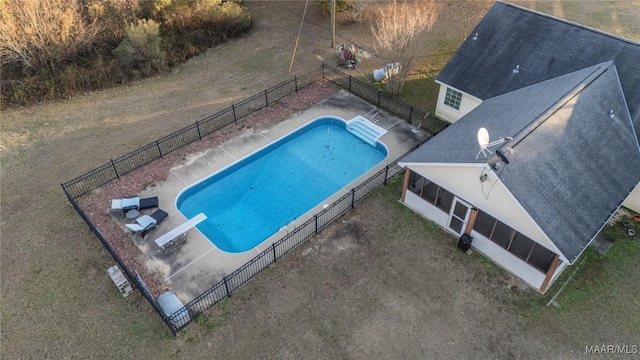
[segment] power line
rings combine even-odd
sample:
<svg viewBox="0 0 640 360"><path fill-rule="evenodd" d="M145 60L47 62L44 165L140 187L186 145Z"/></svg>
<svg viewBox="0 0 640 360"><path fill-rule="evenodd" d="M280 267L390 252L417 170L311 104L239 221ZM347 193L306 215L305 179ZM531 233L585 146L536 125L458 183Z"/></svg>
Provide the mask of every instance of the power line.
<svg viewBox="0 0 640 360"><path fill-rule="evenodd" d="M307 0L305 4L305 6L302 17L300 26L296 40L291 60L289 69L289 73L290 73L292 68L298 44L304 21L309 0Z"/></svg>

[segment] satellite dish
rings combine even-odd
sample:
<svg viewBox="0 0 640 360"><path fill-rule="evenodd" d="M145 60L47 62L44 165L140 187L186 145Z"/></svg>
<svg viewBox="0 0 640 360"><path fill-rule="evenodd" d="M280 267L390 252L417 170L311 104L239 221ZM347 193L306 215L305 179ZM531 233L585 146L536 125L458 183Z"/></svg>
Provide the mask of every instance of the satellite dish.
<svg viewBox="0 0 640 360"><path fill-rule="evenodd" d="M481 149L485 149L488 147L490 138L489 135L488 130L483 127L478 130L477 137L478 143Z"/></svg>
<svg viewBox="0 0 640 360"><path fill-rule="evenodd" d="M496 154L500 159L502 162L508 165L509 163L509 161L504 152L500 149L498 149L497 151L496 149Z"/></svg>
<svg viewBox="0 0 640 360"><path fill-rule="evenodd" d="M481 153L487 158L486 152L492 153L489 147L495 146L503 143L507 140L513 140L513 137L501 137L497 140L490 142L489 131L483 127L478 130L477 136L477 140L480 148L480 150L476 156L477 160ZM508 160L504 157L504 153L499 157L508 165Z"/></svg>
<svg viewBox="0 0 640 360"><path fill-rule="evenodd" d="M487 155L485 151L492 152L487 147L491 146L489 134L487 129L483 127L478 130L477 136L477 140L480 148L480 150L476 156L477 160L481 153L483 154L486 159Z"/></svg>

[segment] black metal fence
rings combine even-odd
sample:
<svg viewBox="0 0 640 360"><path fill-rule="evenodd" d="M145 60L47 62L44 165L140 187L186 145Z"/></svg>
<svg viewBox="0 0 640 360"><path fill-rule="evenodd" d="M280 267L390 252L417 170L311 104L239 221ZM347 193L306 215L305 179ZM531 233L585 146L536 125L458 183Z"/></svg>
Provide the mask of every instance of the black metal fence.
<svg viewBox="0 0 640 360"><path fill-rule="evenodd" d="M413 149L389 164L358 186L354 188L307 221L300 225L262 252L197 297L190 302L170 319L171 324L176 332L180 330L201 313L233 294L239 288L279 259L296 248L353 207L367 196L380 187L386 185L388 181L403 169L396 164L405 156L413 150ZM189 316L184 316L185 311Z"/></svg>
<svg viewBox="0 0 640 360"><path fill-rule="evenodd" d="M174 335L200 314L232 294L239 288L266 268L307 240L378 188L384 185L402 170L397 164L406 154L391 163L345 195L301 225L297 227L260 254L191 301L181 310L169 317L164 314L140 277L132 272L108 243L101 233L91 222L75 200L128 173L183 147L188 145L281 99L316 81L321 75L313 72L304 77L296 77L281 83L184 128L62 184L63 189L68 199L79 214L126 275L162 318ZM419 118L428 133L434 135L446 127L446 123L392 97L342 72L327 65L322 66L322 76L376 105L413 123Z"/></svg>
<svg viewBox="0 0 640 360"><path fill-rule="evenodd" d="M262 109L318 80L321 74L314 71L302 77L295 77L265 90L264 91L194 123L184 128L120 157L63 184L62 187L74 198L78 198L126 174L163 157L181 148L200 140L208 135L217 131L230 124L235 123L253 113Z"/></svg>
<svg viewBox="0 0 640 360"><path fill-rule="evenodd" d="M428 133L433 134L437 134L450 124L428 113L402 101L391 95L382 91L339 70L323 63L322 77L343 88L380 108L385 110L405 120Z"/></svg>

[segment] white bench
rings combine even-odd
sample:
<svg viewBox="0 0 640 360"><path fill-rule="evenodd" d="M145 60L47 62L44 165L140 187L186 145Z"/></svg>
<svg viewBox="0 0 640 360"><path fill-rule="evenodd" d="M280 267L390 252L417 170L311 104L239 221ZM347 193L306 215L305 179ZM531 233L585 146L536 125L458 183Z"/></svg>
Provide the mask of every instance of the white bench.
<svg viewBox="0 0 640 360"><path fill-rule="evenodd" d="M169 243L174 239L206 219L208 217L203 213L201 213L183 223L155 240L155 243L163 250L165 250L165 246Z"/></svg>

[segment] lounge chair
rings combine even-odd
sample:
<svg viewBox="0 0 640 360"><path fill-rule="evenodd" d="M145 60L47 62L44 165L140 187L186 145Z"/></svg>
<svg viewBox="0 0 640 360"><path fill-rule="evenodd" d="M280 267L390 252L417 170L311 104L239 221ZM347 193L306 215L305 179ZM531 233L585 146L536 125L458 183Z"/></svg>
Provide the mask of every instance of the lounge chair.
<svg viewBox="0 0 640 360"><path fill-rule="evenodd" d="M143 199L137 196L130 197L125 197L121 199L113 199L111 210L121 210L126 213L128 211L133 209L140 210L154 207L158 207L158 197L143 198Z"/></svg>
<svg viewBox="0 0 640 360"><path fill-rule="evenodd" d="M135 223L129 224L125 224L125 227L131 231L135 234L140 234L142 238L150 231L156 227L159 223L168 217L168 213L160 209L159 209L150 215L144 215L138 218Z"/></svg>

